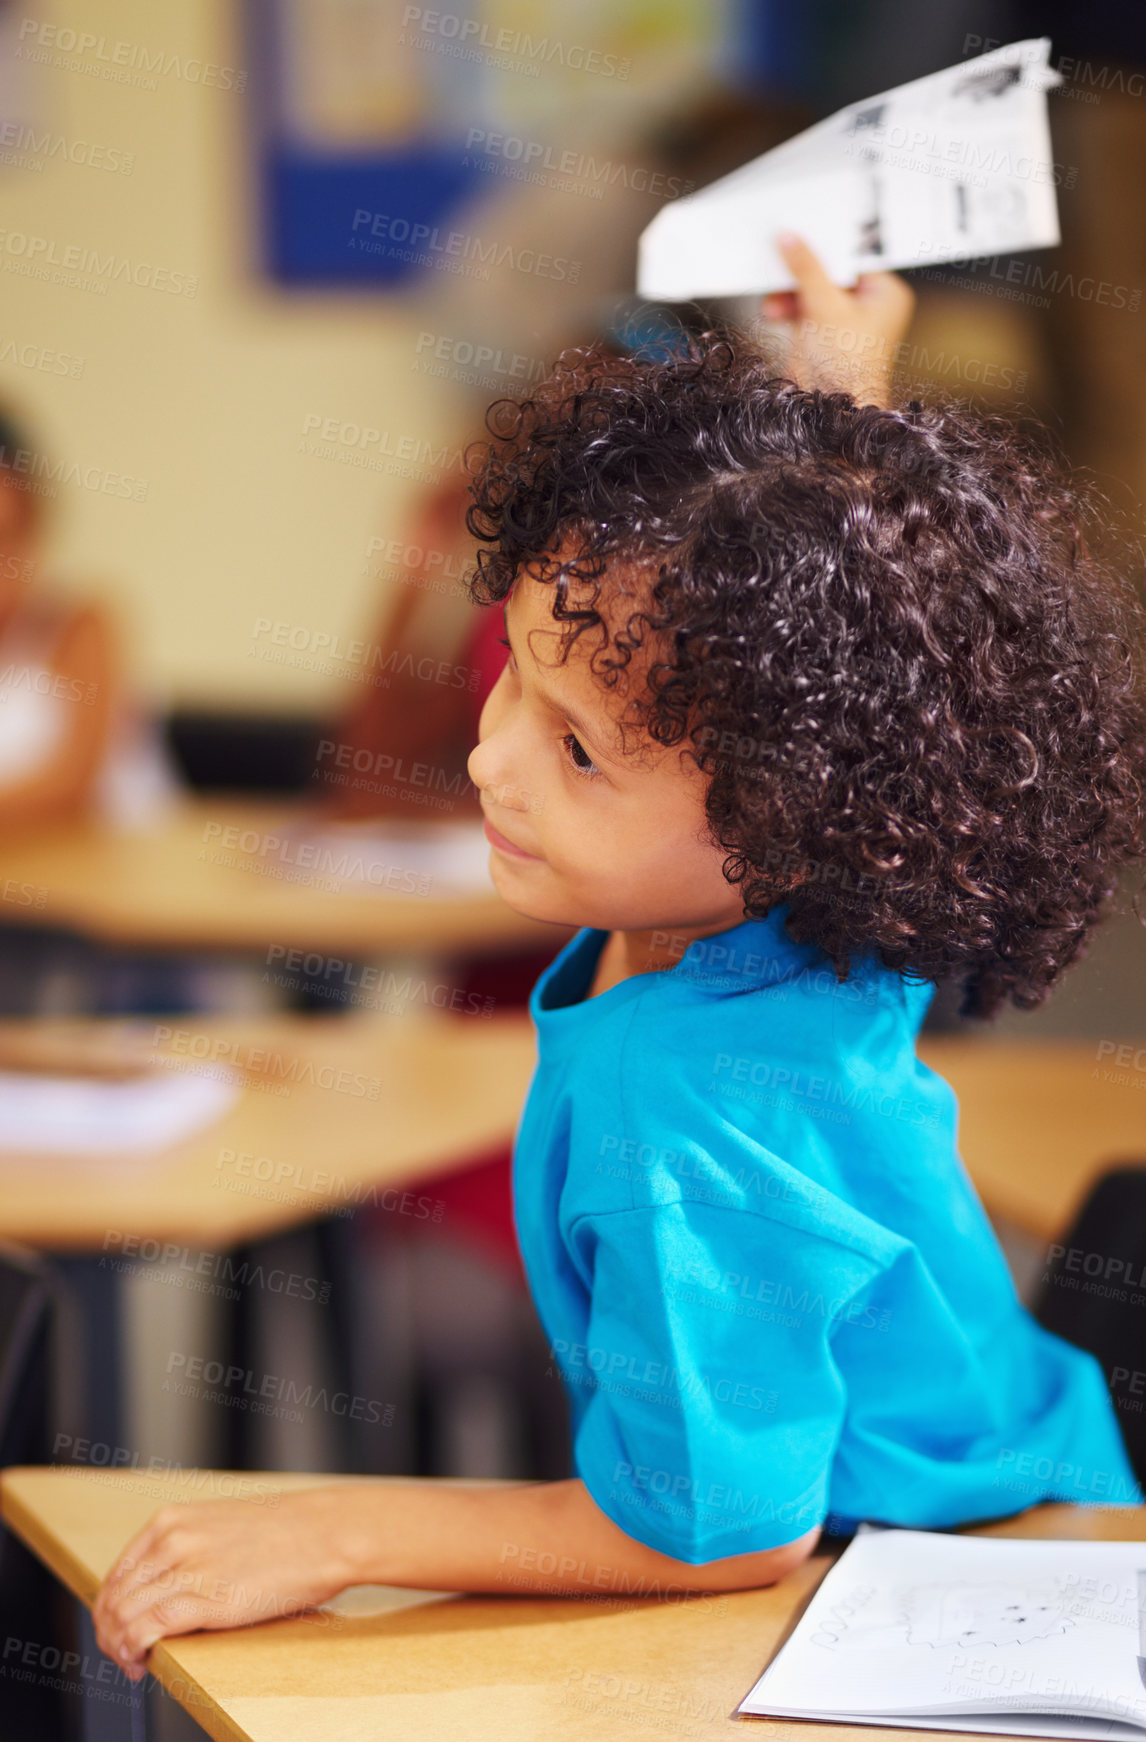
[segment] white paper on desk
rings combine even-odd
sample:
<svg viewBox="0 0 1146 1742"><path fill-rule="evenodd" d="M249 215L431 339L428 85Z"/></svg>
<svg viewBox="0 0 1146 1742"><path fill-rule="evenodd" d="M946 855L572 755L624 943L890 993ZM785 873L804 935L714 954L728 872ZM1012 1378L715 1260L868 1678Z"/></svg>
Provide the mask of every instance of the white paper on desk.
<svg viewBox="0 0 1146 1742"><path fill-rule="evenodd" d="M211 1075L171 1071L115 1080L0 1071L0 1167L8 1155L46 1154L81 1157L155 1155L210 1125L231 1108L242 1089L238 1074L226 1071Z"/></svg>
<svg viewBox="0 0 1146 1742"><path fill-rule="evenodd" d="M1139 1656L1139 1570L1146 1558L1144 1543L980 1538L909 1530L885 1530L858 1535L823 1579L796 1628L739 1708L743 1713L855 1723L1082 1738L1146 1736L1146 1708Z"/></svg>
<svg viewBox="0 0 1146 1742"><path fill-rule="evenodd" d="M668 301L761 293L791 288L795 281L772 244L777 233L795 230L815 249L835 283L851 284L860 272L911 267L1054 245L1060 240L1045 92L1062 80L1049 66L1050 39L1040 38L1013 43L848 107L695 194L664 206L639 239L638 292L643 297Z"/></svg>
<svg viewBox="0 0 1146 1742"><path fill-rule="evenodd" d="M494 890L489 871L489 845L480 822L398 823L381 820L376 823L339 826L297 834L292 863L309 872L317 888L328 886L354 894L370 893L430 896L485 894Z"/></svg>

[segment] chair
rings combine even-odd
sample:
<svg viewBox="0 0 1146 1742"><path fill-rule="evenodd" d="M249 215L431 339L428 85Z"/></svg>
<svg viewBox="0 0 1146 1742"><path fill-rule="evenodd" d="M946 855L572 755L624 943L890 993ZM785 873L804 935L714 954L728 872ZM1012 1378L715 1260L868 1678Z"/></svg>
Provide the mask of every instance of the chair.
<svg viewBox="0 0 1146 1742"><path fill-rule="evenodd" d="M1102 1366L1138 1482L1146 1488L1146 1162L1127 1162L1114 1165L1097 1181L1070 1230L1052 1248L1053 1260L1049 1262L1031 1310L1038 1321L1048 1330L1094 1355Z"/></svg>

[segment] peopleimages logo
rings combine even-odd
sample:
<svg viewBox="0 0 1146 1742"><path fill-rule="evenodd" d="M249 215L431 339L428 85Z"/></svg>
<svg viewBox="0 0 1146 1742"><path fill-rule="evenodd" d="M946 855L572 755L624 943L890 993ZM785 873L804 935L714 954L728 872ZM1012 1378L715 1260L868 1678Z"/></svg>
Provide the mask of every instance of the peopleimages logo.
<svg viewBox="0 0 1146 1742"><path fill-rule="evenodd" d="M171 1351L166 1364L168 1378L164 1380L162 1389L184 1395L203 1395L206 1400L246 1406L269 1399L384 1426L392 1425L395 1413L394 1405L343 1392L328 1393L325 1387L315 1387L311 1382L302 1387L294 1378L269 1373L258 1375L254 1370L179 1351ZM294 1419L303 1419L296 1411Z"/></svg>
<svg viewBox="0 0 1146 1742"><path fill-rule="evenodd" d="M287 834L282 837L233 824L207 822L197 858L270 876L282 876L289 881L311 881L324 877L333 890L349 882L366 883L376 888L389 888L404 893L427 895L432 890L432 878L414 869L379 863L365 854L341 846L334 848Z"/></svg>
<svg viewBox="0 0 1146 1742"><path fill-rule="evenodd" d="M616 1390L625 1385L639 1387L658 1387L661 1395L638 1393L647 1402L662 1402L678 1408L683 1397L704 1398L711 1402L773 1413L777 1393L735 1377L713 1377L695 1370L682 1371L654 1359L640 1357L629 1352L555 1339L550 1354L558 1363L567 1381L578 1383L577 1374L594 1375L609 1382L610 1388Z"/></svg>
<svg viewBox="0 0 1146 1742"><path fill-rule="evenodd" d="M48 278L50 268L63 275L59 280L79 288L97 287L103 295L110 283L120 282L173 295L195 298L199 277L115 252L102 253L98 248L22 231L0 229L0 253L6 256L5 269L24 271L27 275Z"/></svg>
<svg viewBox="0 0 1146 1742"><path fill-rule="evenodd" d="M575 149L558 147L544 141L471 127L466 139L466 151L479 159L496 160L487 166L558 189L583 190L600 199L605 186L620 185L628 189L667 199L680 197L693 191L695 184L662 171L607 158L599 158Z"/></svg>
<svg viewBox="0 0 1146 1742"><path fill-rule="evenodd" d="M415 5L408 5L403 9L401 43L451 52L459 58L483 62L536 76L543 66L561 66L571 70L627 80L631 70L631 60L575 43L568 44L549 36L535 37L520 29L492 26L489 22Z"/></svg>
<svg viewBox="0 0 1146 1742"><path fill-rule="evenodd" d="M512 270L544 279L576 284L580 278L583 262L467 232L432 226L405 216L358 208L353 215L349 245L359 251L399 258L418 265L488 279L490 268Z"/></svg>

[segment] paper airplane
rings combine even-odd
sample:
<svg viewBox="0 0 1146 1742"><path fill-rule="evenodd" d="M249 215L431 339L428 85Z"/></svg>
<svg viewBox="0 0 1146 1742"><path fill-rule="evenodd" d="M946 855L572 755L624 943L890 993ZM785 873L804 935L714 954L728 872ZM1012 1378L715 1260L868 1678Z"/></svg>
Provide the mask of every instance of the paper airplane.
<svg viewBox="0 0 1146 1742"><path fill-rule="evenodd" d="M640 236L637 292L646 299L672 302L791 289L794 279L773 245L777 233L795 230L812 246L835 282L850 285L862 271L891 270L1055 245L1060 241L1055 192L1056 177L1046 110L1046 91L1062 81L1049 65L1049 37L1013 43L846 108L693 195L666 205Z"/></svg>

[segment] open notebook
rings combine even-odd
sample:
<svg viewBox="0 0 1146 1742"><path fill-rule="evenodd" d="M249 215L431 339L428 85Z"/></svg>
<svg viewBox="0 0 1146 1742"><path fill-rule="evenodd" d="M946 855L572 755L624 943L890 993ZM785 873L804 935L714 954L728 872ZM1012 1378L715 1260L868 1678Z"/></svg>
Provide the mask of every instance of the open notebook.
<svg viewBox="0 0 1146 1742"><path fill-rule="evenodd" d="M905 1530L873 1530L858 1535L825 1577L793 1633L738 1709L741 1713L906 1727L1072 1738L1145 1738L1146 1730L1146 1542L1033 1541L966 1537Z"/></svg>

